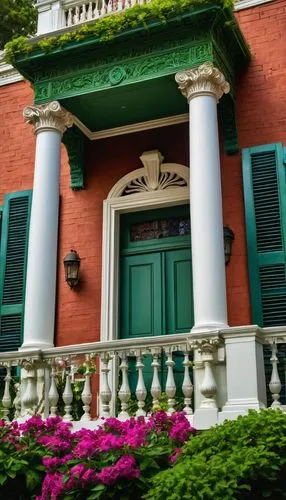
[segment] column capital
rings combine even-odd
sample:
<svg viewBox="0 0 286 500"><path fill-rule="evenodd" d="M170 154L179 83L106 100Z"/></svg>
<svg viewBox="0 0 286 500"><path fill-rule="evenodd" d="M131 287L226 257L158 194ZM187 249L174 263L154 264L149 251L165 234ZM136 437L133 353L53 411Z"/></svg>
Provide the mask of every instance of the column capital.
<svg viewBox="0 0 286 500"><path fill-rule="evenodd" d="M225 94L229 93L230 89L230 85L225 79L224 75L210 62L206 62L199 66L198 68L187 70L180 72L175 75L175 79L183 96L187 98L189 103L193 97L204 95L211 95L215 97L217 101Z"/></svg>
<svg viewBox="0 0 286 500"><path fill-rule="evenodd" d="M73 120L72 115L61 107L60 103L56 101L53 101L46 104L39 105L35 105L27 106L24 110L23 115L26 122L34 125L35 129L35 134L41 131L46 130L54 130L60 132L61 136L65 131L65 130L73 125Z"/></svg>

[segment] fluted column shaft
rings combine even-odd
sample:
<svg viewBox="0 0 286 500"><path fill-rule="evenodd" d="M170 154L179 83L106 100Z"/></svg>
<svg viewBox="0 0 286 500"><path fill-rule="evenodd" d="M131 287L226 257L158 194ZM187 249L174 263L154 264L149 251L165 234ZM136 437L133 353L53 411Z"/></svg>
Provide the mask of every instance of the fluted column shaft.
<svg viewBox="0 0 286 500"><path fill-rule="evenodd" d="M72 125L71 115L62 109L58 102L52 102L45 105L29 106L24 110L24 119L35 127L36 147L33 193L30 223L28 253L24 323L24 335L22 349L45 348L53 347L54 340L55 301L57 260L58 224L59 202L59 182L61 138L66 128Z"/></svg>
<svg viewBox="0 0 286 500"><path fill-rule="evenodd" d="M193 287L194 311L195 322L193 331L210 330L227 327L226 289L223 232L221 181L217 113L217 102L223 94L229 92L229 86L221 72L210 63L206 63L195 69L176 74L176 80L183 95L188 99L190 114L190 193Z"/></svg>

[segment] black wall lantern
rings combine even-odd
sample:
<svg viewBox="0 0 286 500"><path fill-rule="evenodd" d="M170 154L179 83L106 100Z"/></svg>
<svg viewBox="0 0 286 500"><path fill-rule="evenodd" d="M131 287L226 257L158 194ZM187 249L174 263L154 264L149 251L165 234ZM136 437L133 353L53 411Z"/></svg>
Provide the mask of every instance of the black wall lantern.
<svg viewBox="0 0 286 500"><path fill-rule="evenodd" d="M65 279L66 281L70 287L71 288L73 288L78 284L79 280L79 276L80 260L81 260L78 254L75 250L71 250L64 258L63 263L64 261Z"/></svg>
<svg viewBox="0 0 286 500"><path fill-rule="evenodd" d="M229 263L231 254L233 239L234 241L234 232L227 226L225 226L224 229L224 244L225 264L227 265Z"/></svg>

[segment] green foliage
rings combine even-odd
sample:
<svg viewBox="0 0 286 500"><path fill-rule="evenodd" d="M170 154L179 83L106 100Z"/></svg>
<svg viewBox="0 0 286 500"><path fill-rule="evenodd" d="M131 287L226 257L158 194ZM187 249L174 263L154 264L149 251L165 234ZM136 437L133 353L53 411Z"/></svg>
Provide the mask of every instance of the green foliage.
<svg viewBox="0 0 286 500"><path fill-rule="evenodd" d="M21 37L23 42L26 35L34 33L36 28L37 11L33 6L33 0L0 0L0 49L3 49L4 45L11 40L17 37Z"/></svg>
<svg viewBox="0 0 286 500"><path fill-rule="evenodd" d="M0 497L6 500L26 500L34 497L35 494L39 493L44 476L45 469L42 463L43 456L48 455L47 449L36 442L31 436L25 436L20 439L21 444L15 445L15 435L17 431L10 430L6 427L1 427L0 432Z"/></svg>
<svg viewBox="0 0 286 500"><path fill-rule="evenodd" d="M152 480L153 487L149 491L145 498L149 500L160 500L164 498L169 500L198 499L221 499L225 500L270 498L279 500L286 497L286 414L276 410L264 410L259 413L251 412L246 417L239 417L237 421L226 421L224 424L211 429L190 440L184 447L173 468L158 474Z"/></svg>
<svg viewBox="0 0 286 500"><path fill-rule="evenodd" d="M75 30L56 37L49 37L36 43L31 43L29 40L22 37L7 43L5 47L6 53L5 57L7 62L12 63L17 56L25 56L32 51L41 50L45 53L48 53L55 49L59 49L70 43L81 41L89 37L94 37L98 38L99 42L107 42L111 40L116 36L125 31L141 28L148 30L148 23L154 20L161 22L162 24L166 23L169 18L182 15L187 10L193 9L202 6L212 6L216 5L229 8L233 8L234 0L154 0L150 3L142 5L137 5L118 14L104 17L92 23L84 24L80 26Z"/></svg>

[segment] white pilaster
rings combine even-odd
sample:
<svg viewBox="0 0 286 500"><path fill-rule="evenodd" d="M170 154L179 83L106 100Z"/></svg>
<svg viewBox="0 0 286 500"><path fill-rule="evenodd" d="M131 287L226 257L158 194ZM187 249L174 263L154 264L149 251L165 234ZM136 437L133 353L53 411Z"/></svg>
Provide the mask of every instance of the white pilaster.
<svg viewBox="0 0 286 500"><path fill-rule="evenodd" d="M232 328L224 332L223 335L225 341L226 357L227 398L227 401L220 414L220 422L226 419L235 419L240 415L246 414L251 409L259 410L267 405L264 361L263 350L263 338L257 326L251 326Z"/></svg>
<svg viewBox="0 0 286 500"><path fill-rule="evenodd" d="M45 105L35 106L28 106L24 111L24 119L35 126L36 146L34 181L29 236L24 325L24 336L22 349L47 348L53 347L55 308L58 226L59 192L60 148L62 135L66 128L72 125L71 115L63 110L58 102L52 102Z"/></svg>
<svg viewBox="0 0 286 500"><path fill-rule="evenodd" d="M205 63L196 69L176 74L176 80L183 95L188 99L190 112L190 179L191 201L191 223L193 286L194 309L195 323L192 331L197 332L225 328L227 324L227 313L223 229L220 165L217 112L217 102L223 94L229 92L229 86L221 72L210 63Z"/></svg>

